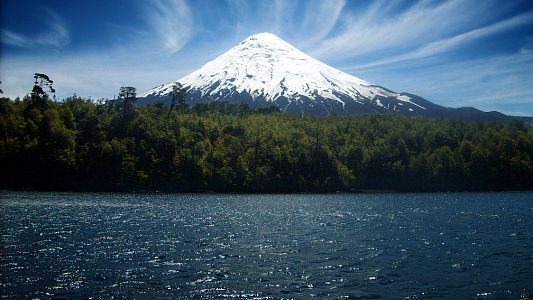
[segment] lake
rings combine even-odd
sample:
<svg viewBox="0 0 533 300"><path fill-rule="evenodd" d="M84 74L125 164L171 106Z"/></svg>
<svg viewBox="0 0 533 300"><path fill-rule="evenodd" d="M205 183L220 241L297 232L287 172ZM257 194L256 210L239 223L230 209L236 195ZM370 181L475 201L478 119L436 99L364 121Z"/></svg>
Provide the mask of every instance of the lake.
<svg viewBox="0 0 533 300"><path fill-rule="evenodd" d="M533 299L533 193L441 193L419 194L319 194L275 195L179 194L104 194L1 192L1 298L107 299L112 298L211 298L266 299L293 298L417 299L434 298L463 299Z"/></svg>

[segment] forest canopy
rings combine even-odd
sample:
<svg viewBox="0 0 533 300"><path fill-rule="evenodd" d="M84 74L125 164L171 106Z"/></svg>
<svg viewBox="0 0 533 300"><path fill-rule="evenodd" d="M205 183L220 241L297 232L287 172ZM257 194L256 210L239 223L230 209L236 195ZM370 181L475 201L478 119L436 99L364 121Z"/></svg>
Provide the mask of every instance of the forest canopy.
<svg viewBox="0 0 533 300"><path fill-rule="evenodd" d="M74 96L60 101L45 99L37 103L33 97L12 100L7 98L0 98L0 143L1 189L71 190L76 191L263 192L326 192L372 190L427 191L528 190L533 189L533 130L521 122L507 124L489 123L471 123L458 120L430 120L394 116L302 117L283 114L274 108L254 110L246 106L219 102L194 106L180 105L170 110L162 105L139 107L125 101L122 105L110 103L100 103Z"/></svg>

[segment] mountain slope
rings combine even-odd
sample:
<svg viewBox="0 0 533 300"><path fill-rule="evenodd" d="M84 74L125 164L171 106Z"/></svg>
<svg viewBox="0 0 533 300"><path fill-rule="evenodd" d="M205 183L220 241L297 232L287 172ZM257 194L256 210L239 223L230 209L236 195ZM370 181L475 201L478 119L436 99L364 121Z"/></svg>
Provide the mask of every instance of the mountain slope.
<svg viewBox="0 0 533 300"><path fill-rule="evenodd" d="M191 104L213 101L228 101L234 103L246 103L252 107L262 107L275 105L285 112L300 115L350 115L374 113L388 113L437 117L442 116L453 116L455 110L434 104L420 97L405 93L396 93L387 89L370 83L327 65L307 55L276 36L268 33L261 33L249 37L233 48L206 64L196 71L178 80L186 90L186 101ZM141 103L146 104L168 100L174 81L151 89L139 95L142 99ZM483 112L476 110L471 113L479 117L488 117Z"/></svg>

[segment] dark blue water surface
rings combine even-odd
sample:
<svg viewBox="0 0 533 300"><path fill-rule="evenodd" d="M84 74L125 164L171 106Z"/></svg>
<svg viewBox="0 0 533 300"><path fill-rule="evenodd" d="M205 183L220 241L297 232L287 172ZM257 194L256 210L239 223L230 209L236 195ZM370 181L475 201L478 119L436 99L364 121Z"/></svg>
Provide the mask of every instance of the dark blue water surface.
<svg viewBox="0 0 533 300"><path fill-rule="evenodd" d="M424 194L254 195L210 195L90 194L2 192L0 205L1 221L1 298L61 298L65 299L154 298L247 298L260 299L299 298L411 299L428 298L469 299L529 299L533 297L533 193Z"/></svg>

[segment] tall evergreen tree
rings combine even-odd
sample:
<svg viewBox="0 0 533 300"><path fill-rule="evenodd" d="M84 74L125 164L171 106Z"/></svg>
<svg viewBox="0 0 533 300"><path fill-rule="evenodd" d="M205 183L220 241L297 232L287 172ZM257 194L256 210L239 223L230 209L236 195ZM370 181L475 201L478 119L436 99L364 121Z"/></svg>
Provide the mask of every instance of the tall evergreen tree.
<svg viewBox="0 0 533 300"><path fill-rule="evenodd" d="M129 110L130 112L133 105L137 98L136 95L136 88L134 87L128 86L124 86L120 88L119 93L119 99L124 102L123 103L123 113L126 114Z"/></svg>
<svg viewBox="0 0 533 300"><path fill-rule="evenodd" d="M48 93L55 93L55 89L53 87L53 82L46 74L38 73L34 73L34 85L31 92L32 106L33 107L43 111L47 108L47 101L49 97Z"/></svg>
<svg viewBox="0 0 533 300"><path fill-rule="evenodd" d="M172 85L171 100L170 109L169 107L168 115L170 115L171 111L177 106L178 111L181 112L185 112L188 110L188 106L186 102L185 101L185 92L181 83L177 82Z"/></svg>

